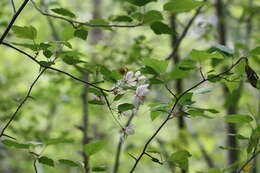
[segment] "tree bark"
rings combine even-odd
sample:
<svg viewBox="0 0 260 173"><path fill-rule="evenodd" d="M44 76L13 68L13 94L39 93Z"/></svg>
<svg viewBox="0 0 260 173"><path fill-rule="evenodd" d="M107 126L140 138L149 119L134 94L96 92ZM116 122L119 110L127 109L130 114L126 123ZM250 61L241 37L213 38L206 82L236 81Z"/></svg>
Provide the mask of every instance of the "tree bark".
<svg viewBox="0 0 260 173"><path fill-rule="evenodd" d="M226 27L224 13L224 5L222 0L217 0L215 1L215 5L216 15L218 20L217 25L218 39L218 43L222 45L226 45ZM234 124L228 123L226 125L227 135L228 133L226 141L227 142L227 146L234 148L238 148L238 144L235 134L237 134L236 126ZM239 157L239 154L237 150L229 150L227 151L228 157L228 164L231 165L238 161ZM226 110L227 114L233 114L237 113L238 106L237 108L238 101L240 96L238 95L236 102L237 103L231 104L226 104ZM241 83L238 89L232 93L229 93L227 88L224 85L223 90L226 101L227 102L228 101L228 97L231 97L232 94L237 94L236 92L240 93L241 89ZM233 173L234 173L234 171L230 171Z"/></svg>
<svg viewBox="0 0 260 173"><path fill-rule="evenodd" d="M184 137L181 134L184 129L186 129L185 125L185 121L183 116L178 116L178 121L179 135L182 139ZM181 79L177 79L177 81L175 83L175 87L177 94L177 95L183 92L183 80ZM176 31L177 27L176 22L176 15L171 15L170 19L170 23L172 30L176 33L177 33ZM173 64L173 68L174 68L179 64L180 60L178 51L177 49L175 55L174 54L172 58ZM172 50L174 50L176 45L178 41L178 35L176 34L172 34L171 37L171 42ZM180 112L182 109L181 105L178 109ZM185 170L181 170L182 173L186 173L186 171Z"/></svg>

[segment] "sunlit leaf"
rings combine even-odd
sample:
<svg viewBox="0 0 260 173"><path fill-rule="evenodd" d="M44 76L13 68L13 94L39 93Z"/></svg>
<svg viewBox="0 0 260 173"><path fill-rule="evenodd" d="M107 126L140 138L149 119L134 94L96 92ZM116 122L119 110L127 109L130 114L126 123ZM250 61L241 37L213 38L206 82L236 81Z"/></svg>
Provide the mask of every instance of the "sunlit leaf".
<svg viewBox="0 0 260 173"><path fill-rule="evenodd" d="M104 148L107 143L107 141L105 140L97 140L95 141L94 141L85 145L84 147L84 151L86 155L90 156L97 153L98 152Z"/></svg>
<svg viewBox="0 0 260 173"><path fill-rule="evenodd" d="M35 28L32 26L25 26L23 27L14 25L13 27L12 25L12 31L14 32L17 37L22 38L33 40L35 39L37 35L37 31L36 28Z"/></svg>
<svg viewBox="0 0 260 173"><path fill-rule="evenodd" d="M67 9L63 8L54 8L56 9L52 9L50 10L57 14L64 16L73 18L76 17L74 13Z"/></svg>
<svg viewBox="0 0 260 173"><path fill-rule="evenodd" d="M238 114L233 114L231 115L227 115L226 118L226 122L240 124L249 123L254 120L253 119L253 118L248 115Z"/></svg>
<svg viewBox="0 0 260 173"><path fill-rule="evenodd" d="M204 2L192 0L171 0L171 1L165 4L163 8L165 9L163 10L169 11L174 13L178 13L187 12L191 10L195 9L205 4Z"/></svg>

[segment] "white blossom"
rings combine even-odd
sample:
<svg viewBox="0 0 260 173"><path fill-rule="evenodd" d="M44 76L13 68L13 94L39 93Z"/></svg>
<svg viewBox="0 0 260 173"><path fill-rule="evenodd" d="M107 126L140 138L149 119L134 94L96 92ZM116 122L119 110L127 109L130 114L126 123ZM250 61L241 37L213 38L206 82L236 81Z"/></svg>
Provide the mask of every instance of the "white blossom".
<svg viewBox="0 0 260 173"><path fill-rule="evenodd" d="M137 107L141 104L143 103L145 96L148 92L149 91L148 86L149 88L149 84L144 84L146 85L141 85L138 87L137 87L135 95L134 102L135 107Z"/></svg>
<svg viewBox="0 0 260 173"><path fill-rule="evenodd" d="M129 71L129 73L128 71L124 77L123 82L131 86L136 86L137 84L137 82L136 77L135 77L133 72L131 71Z"/></svg>
<svg viewBox="0 0 260 173"><path fill-rule="evenodd" d="M125 134L127 135L131 135L135 133L134 128L134 124L130 124L123 129Z"/></svg>

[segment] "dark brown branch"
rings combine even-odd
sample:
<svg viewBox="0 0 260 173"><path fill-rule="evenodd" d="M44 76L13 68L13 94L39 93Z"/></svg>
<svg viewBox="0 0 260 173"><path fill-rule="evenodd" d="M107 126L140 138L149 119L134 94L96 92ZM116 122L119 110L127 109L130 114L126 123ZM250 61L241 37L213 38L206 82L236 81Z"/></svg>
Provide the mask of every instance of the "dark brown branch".
<svg viewBox="0 0 260 173"><path fill-rule="evenodd" d="M131 173L135 171L136 167L145 153L147 148L152 140L156 137L161 130L170 119L172 119L171 116L177 105L180 99L187 93L195 88L199 86L205 82L213 79L218 78L227 73L230 71L243 60L247 60L247 58L245 57L241 57L232 65L229 68L222 72L210 78L205 78L207 79L202 80L190 88L185 91L179 96L178 97L175 102L170 112L167 117L153 134L148 140L145 144L142 151L134 164L130 172Z"/></svg>
<svg viewBox="0 0 260 173"><path fill-rule="evenodd" d="M4 32L0 39L0 43L1 45L3 41L9 32L13 25L15 21L22 11L27 4L29 0L24 0L24 1L21 6L20 6L18 10L14 15L11 20Z"/></svg>
<svg viewBox="0 0 260 173"><path fill-rule="evenodd" d="M46 68L42 70L33 82L30 87L26 95L22 101L19 105L16 110L12 115L11 117L3 128L0 134L0 139L4 134L5 130L9 127L11 123L15 118L17 115L17 114L19 111L30 97L31 92L33 88L43 73L45 72Z"/></svg>
<svg viewBox="0 0 260 173"><path fill-rule="evenodd" d="M48 12L45 12L38 7L36 3L32 0L31 1L36 10L40 12L43 15L54 18L62 20L67 22L71 24L79 24L88 26L93 27L107 27L114 28L112 27L117 28L131 28L141 26L143 25L143 22L142 22L136 24L130 25L126 25L110 24L93 24L85 22L78 21L71 19L60 16L55 15L47 13Z"/></svg>

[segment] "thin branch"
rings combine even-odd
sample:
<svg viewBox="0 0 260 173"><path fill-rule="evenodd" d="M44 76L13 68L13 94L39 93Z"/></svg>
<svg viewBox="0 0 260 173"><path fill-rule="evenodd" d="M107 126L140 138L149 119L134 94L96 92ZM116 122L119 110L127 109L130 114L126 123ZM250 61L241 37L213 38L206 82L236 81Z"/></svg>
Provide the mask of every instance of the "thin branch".
<svg viewBox="0 0 260 173"><path fill-rule="evenodd" d="M15 21L22 11L27 4L29 0L24 0L24 1L21 6L20 6L18 10L14 15L11 20L4 32L0 39L0 43L1 45L3 41L9 32Z"/></svg>
<svg viewBox="0 0 260 173"><path fill-rule="evenodd" d="M199 68L200 74L203 80L205 79L205 77L202 71L202 67Z"/></svg>
<svg viewBox="0 0 260 173"><path fill-rule="evenodd" d="M2 44L8 47L12 48L17 51L25 55L30 58L30 59L36 63L41 67L55 71L63 74L70 77L71 78L79 82L83 83L100 90L107 92L111 92L114 90L112 89L105 89L97 86L92 83L87 82L81 79L76 77L71 74L61 70L55 68L50 66L45 66L47 65L42 64L32 56L27 53L24 51L6 42L2 42Z"/></svg>
<svg viewBox="0 0 260 173"><path fill-rule="evenodd" d="M11 123L15 118L17 115L17 114L19 111L30 97L29 97L33 88L43 73L45 72L46 68L42 70L33 82L30 87L26 95L22 101L19 105L14 113L13 113L11 117L3 128L0 134L0 139L4 134L5 130L9 127Z"/></svg>
<svg viewBox="0 0 260 173"><path fill-rule="evenodd" d="M119 166L120 162L120 156L122 151L123 141L121 138L122 137L120 137L116 150L116 155L113 169L113 173L117 173L118 171ZM132 112L126 123L124 127L125 128L130 125L135 115L133 110ZM135 159L136 161L136 158Z"/></svg>
<svg viewBox="0 0 260 173"><path fill-rule="evenodd" d="M138 160L131 154L129 153L127 154L135 160Z"/></svg>
<svg viewBox="0 0 260 173"><path fill-rule="evenodd" d="M15 4L13 0L11 0L11 4L13 9L13 12L16 13L16 9Z"/></svg>
<svg viewBox="0 0 260 173"><path fill-rule="evenodd" d="M180 99L187 93L195 88L199 86L205 82L213 79L221 77L221 76L230 71L243 60L247 60L247 58L245 57L241 57L232 65L229 68L222 72L210 78L205 78L207 79L202 80L190 88L185 91L179 96L178 97L173 105L171 110L167 117L153 134L148 140L145 144L142 151L134 164L131 170L130 169L130 173L133 173L135 170L138 164L145 153L147 148L151 142L158 134L165 125L171 118L171 116L177 105Z"/></svg>
<svg viewBox="0 0 260 173"><path fill-rule="evenodd" d="M71 19L60 16L55 15L47 13L48 12L45 12L37 6L37 4L33 1L35 0L31 0L32 3L35 9L43 15L58 19L62 20L74 25L74 24L78 24L92 27L107 27L114 28L112 27L119 28L131 28L141 26L143 25L143 21L139 23L131 25L126 25L110 24L93 24L85 22L78 21Z"/></svg>
<svg viewBox="0 0 260 173"><path fill-rule="evenodd" d="M185 27L183 31L178 39L179 40L176 40L175 46L173 50L170 54L166 59L167 60L168 60L172 57L176 56L177 53L180 45L181 45L182 40L184 39L190 28L193 23L197 17L200 13L203 6L202 6L198 8L193 16L189 21ZM206 2L206 0L203 1Z"/></svg>
<svg viewBox="0 0 260 173"><path fill-rule="evenodd" d="M250 163L255 157L256 159L256 157L260 152L260 150L256 151L258 152L254 152L256 153L252 155L241 167L237 172L238 173L240 173L246 165Z"/></svg>
<svg viewBox="0 0 260 173"><path fill-rule="evenodd" d="M37 164L36 166L37 160L38 159L35 159L33 164L34 166L35 173L38 173L37 168Z"/></svg>
<svg viewBox="0 0 260 173"><path fill-rule="evenodd" d="M2 136L15 140L17 139L11 136L6 134L2 134Z"/></svg>
<svg viewBox="0 0 260 173"><path fill-rule="evenodd" d="M118 120L115 116L109 102L106 95L102 89L100 89L101 92L105 100L106 104L109 109L109 111L110 111L113 118L115 122L119 125L121 129L124 129L120 122Z"/></svg>
<svg viewBox="0 0 260 173"><path fill-rule="evenodd" d="M168 87L166 83L165 86L166 88L174 98L177 99L176 93L175 95Z"/></svg>

